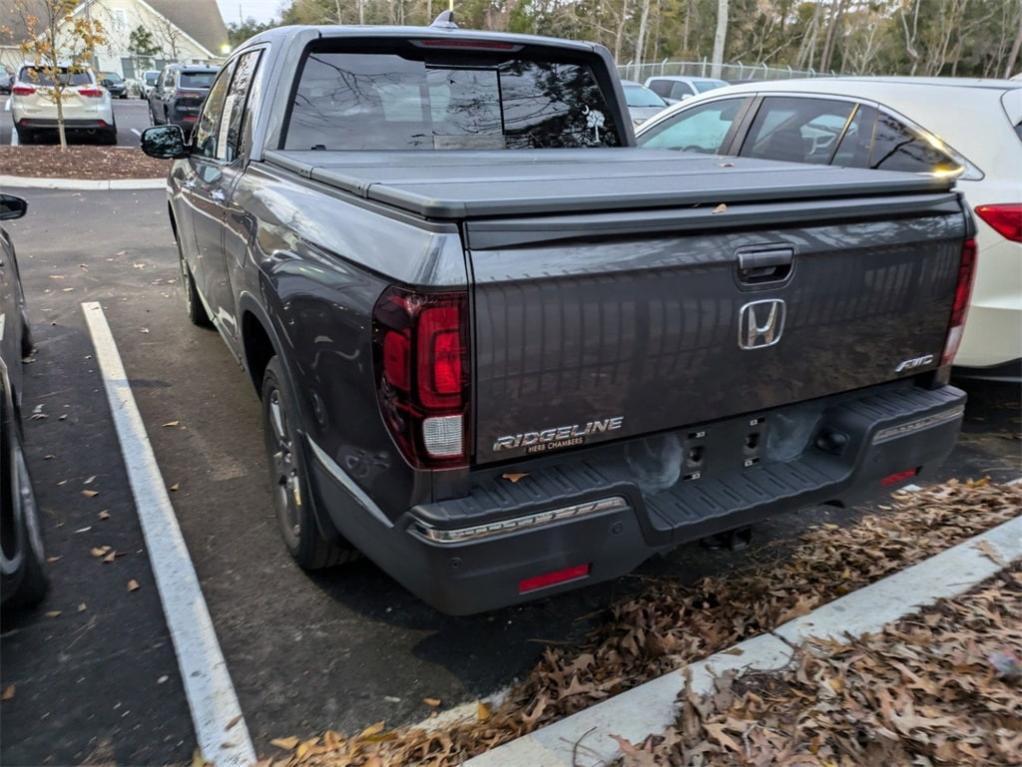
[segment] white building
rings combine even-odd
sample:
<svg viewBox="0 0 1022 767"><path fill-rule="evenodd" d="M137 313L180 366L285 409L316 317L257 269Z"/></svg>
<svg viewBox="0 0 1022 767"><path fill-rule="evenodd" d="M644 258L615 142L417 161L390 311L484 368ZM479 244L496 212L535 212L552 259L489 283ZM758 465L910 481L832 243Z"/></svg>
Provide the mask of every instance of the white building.
<svg viewBox="0 0 1022 767"><path fill-rule="evenodd" d="M86 15L102 23L107 42L97 49L94 65L98 71L112 71L133 78L137 71L150 68L157 69L170 62L193 63L217 63L229 50L227 30L215 0L84 0L75 8L74 15ZM24 61L18 45L27 33L12 0L0 0L0 29L8 28L12 33L0 39L0 65L13 71ZM159 52L147 60L139 60L130 49L131 33L139 27L148 30Z"/></svg>

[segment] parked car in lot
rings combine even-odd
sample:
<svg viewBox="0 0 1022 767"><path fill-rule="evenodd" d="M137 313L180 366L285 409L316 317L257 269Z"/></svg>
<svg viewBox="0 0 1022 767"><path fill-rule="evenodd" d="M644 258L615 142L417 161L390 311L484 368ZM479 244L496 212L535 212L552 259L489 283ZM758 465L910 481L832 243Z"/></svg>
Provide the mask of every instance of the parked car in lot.
<svg viewBox="0 0 1022 767"><path fill-rule="evenodd" d="M115 72L100 72L98 75L101 86L110 92L112 98L123 99L128 98L127 87L127 81L119 74Z"/></svg>
<svg viewBox="0 0 1022 767"><path fill-rule="evenodd" d="M960 78L879 78L871 77L754 83L717 90L670 109L643 126L636 136L640 146L658 149L675 149L826 165L953 175L977 218L977 274L968 323L956 361L965 375L1022 381L1022 83L1003 80L972 80Z"/></svg>
<svg viewBox="0 0 1022 767"><path fill-rule="evenodd" d="M683 76L656 76L647 78L644 85L664 99L667 104L675 104L700 94L729 85L726 81L712 78Z"/></svg>
<svg viewBox="0 0 1022 767"><path fill-rule="evenodd" d="M173 124L181 126L186 132L190 132L194 127L200 107L218 70L214 67L174 64L164 68L157 83L150 92L148 97L150 114L154 125L165 124Z"/></svg>
<svg viewBox="0 0 1022 767"><path fill-rule="evenodd" d="M974 255L973 222L950 178L637 150L623 91L606 48L588 43L451 28L446 15L431 28L284 27L256 35L232 54L212 85L190 144L176 125L148 128L141 140L148 155L172 158L167 199L190 320L216 327L260 394L276 514L285 544L300 566L312 569L347 561L359 549L419 597L452 614L485 610L620 576L657 552L804 505L849 503L931 475L953 448L966 395L946 383L967 305Z"/></svg>
<svg viewBox="0 0 1022 767"><path fill-rule="evenodd" d="M161 74L160 70L146 70L141 73L140 81L142 92L141 97L147 100L152 91L158 83Z"/></svg>
<svg viewBox="0 0 1022 767"><path fill-rule="evenodd" d="M651 90L636 82L623 80L622 85L626 103L633 125L638 126L661 111L667 106L666 102Z"/></svg>
<svg viewBox="0 0 1022 767"><path fill-rule="evenodd" d="M6 95L10 94L14 78L12 74L3 69L0 69L0 95Z"/></svg>
<svg viewBox="0 0 1022 767"><path fill-rule="evenodd" d="M22 358L31 352L32 344L21 283L13 243L7 232L0 225L0 578L0 600L5 605L29 605L37 603L45 596L48 586L39 515L24 453L20 416L22 387ZM22 217L27 209L25 200L0 193L0 222Z"/></svg>
<svg viewBox="0 0 1022 767"><path fill-rule="evenodd" d="M98 83L94 72L90 69L72 71L62 66L59 80L65 85L61 104L66 132L94 137L107 144L116 144L117 131L110 93ZM20 144L31 144L40 133L57 131L58 125L58 107L51 88L56 84L42 68L27 63L18 71L10 99L12 116Z"/></svg>

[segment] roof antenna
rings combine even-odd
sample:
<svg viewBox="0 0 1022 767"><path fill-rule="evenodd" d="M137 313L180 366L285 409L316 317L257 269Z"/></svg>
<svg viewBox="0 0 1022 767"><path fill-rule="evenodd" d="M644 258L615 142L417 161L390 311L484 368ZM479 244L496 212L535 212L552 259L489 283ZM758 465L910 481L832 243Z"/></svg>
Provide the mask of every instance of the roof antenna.
<svg viewBox="0 0 1022 767"><path fill-rule="evenodd" d="M455 20L453 10L445 10L438 15L432 23L431 27L450 29L457 29L459 28Z"/></svg>

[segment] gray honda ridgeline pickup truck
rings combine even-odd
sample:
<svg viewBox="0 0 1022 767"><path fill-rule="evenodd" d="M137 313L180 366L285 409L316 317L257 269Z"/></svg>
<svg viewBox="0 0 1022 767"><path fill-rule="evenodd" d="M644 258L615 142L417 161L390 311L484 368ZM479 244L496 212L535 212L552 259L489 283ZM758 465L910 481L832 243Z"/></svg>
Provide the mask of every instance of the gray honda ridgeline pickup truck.
<svg viewBox="0 0 1022 767"><path fill-rule="evenodd" d="M448 614L468 614L548 595L626 574L657 551L749 525L771 514L816 504L846 504L930 475L948 455L959 431L966 396L946 383L968 305L974 258L973 223L947 178L636 149L623 93L608 50L588 43L463 30L443 18L429 28L287 27L257 35L233 53L213 84L188 144L176 126L150 127L142 141L147 154L174 158L168 181L169 207L190 319L217 328L261 398L277 516L285 544L300 565L312 569L342 563L361 551L416 595Z"/></svg>

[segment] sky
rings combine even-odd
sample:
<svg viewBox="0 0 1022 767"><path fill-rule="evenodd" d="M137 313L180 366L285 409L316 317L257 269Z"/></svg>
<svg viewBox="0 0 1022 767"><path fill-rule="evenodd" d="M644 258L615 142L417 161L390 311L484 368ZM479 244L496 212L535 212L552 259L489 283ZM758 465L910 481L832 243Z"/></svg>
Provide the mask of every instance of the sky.
<svg viewBox="0 0 1022 767"><path fill-rule="evenodd" d="M217 0L225 23L237 23L239 19L239 8L242 17L247 18L251 17L261 22L269 21L274 18L279 18L281 6L284 4L284 0Z"/></svg>

